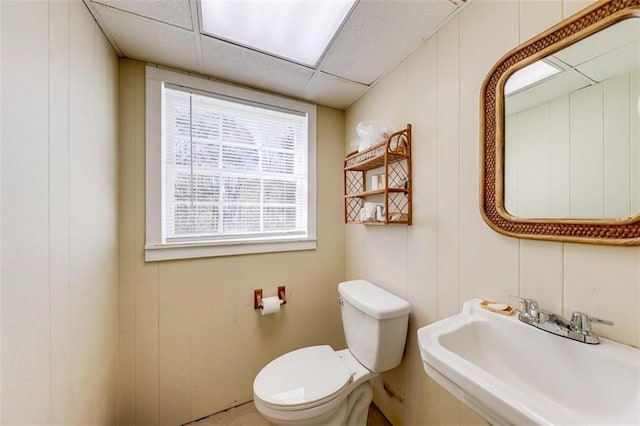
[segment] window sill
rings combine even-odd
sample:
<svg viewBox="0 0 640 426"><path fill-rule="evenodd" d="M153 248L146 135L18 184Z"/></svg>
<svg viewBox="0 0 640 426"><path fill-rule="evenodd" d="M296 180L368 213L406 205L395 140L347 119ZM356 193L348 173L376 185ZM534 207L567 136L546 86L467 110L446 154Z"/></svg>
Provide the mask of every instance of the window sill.
<svg viewBox="0 0 640 426"><path fill-rule="evenodd" d="M250 254L282 252L293 251L316 250L316 238L302 238L293 240L264 240L248 242L184 243L169 243L153 245L147 245L145 248L145 262L197 258L226 256Z"/></svg>

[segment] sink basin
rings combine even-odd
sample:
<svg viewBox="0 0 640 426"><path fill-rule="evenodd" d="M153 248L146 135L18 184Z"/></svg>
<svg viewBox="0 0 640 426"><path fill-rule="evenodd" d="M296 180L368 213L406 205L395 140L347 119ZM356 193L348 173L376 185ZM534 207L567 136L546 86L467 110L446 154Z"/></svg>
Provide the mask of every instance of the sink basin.
<svg viewBox="0 0 640 426"><path fill-rule="evenodd" d="M551 334L521 322L516 315L508 316L489 311L481 307L479 298L465 302L462 312L419 329L418 338L424 367L427 374L461 401L472 408L492 424L640 424L640 350L601 338L600 345L589 345Z"/></svg>

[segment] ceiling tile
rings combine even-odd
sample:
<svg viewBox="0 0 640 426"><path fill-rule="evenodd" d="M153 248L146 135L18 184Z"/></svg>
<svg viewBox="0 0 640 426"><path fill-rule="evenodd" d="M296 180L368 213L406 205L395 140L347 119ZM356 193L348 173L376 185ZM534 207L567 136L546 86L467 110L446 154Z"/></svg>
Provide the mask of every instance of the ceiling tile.
<svg viewBox="0 0 640 426"><path fill-rule="evenodd" d="M626 74L632 72L637 72L640 65L640 42L634 42L615 50L609 52L580 65L577 70L581 73L596 81L601 82L621 74Z"/></svg>
<svg viewBox="0 0 640 426"><path fill-rule="evenodd" d="M371 84L394 67L431 35L457 7L448 0L432 0L426 1L404 0L385 1L371 0L361 0L333 43L319 67L323 71L365 84Z"/></svg>
<svg viewBox="0 0 640 426"><path fill-rule="evenodd" d="M302 97L315 103L339 109L345 109L358 99L368 88L368 86L342 79L317 71L303 92Z"/></svg>
<svg viewBox="0 0 640 426"><path fill-rule="evenodd" d="M197 61L194 33L189 31L98 4L94 4L95 8L108 32L109 32L121 50L124 56L131 58L186 70L199 72L199 67Z"/></svg>
<svg viewBox="0 0 640 426"><path fill-rule="evenodd" d="M553 55L566 63L574 67L583 63L591 59L623 46L628 43L640 39L640 20L636 19L627 19L607 28L606 30L595 33L569 46L558 52Z"/></svg>
<svg viewBox="0 0 640 426"><path fill-rule="evenodd" d="M587 77L571 69L562 72L552 77L537 84L515 93L505 98L505 114L512 114L534 107L561 97L576 90L593 84Z"/></svg>
<svg viewBox="0 0 640 426"><path fill-rule="evenodd" d="M272 56L238 46L206 36L202 36L201 41L204 72L208 74L228 81L293 97L300 97L301 93L313 74L313 70Z"/></svg>
<svg viewBox="0 0 640 426"><path fill-rule="evenodd" d="M146 17L162 22L187 29L192 30L193 26L189 0L138 0L134 1L128 0L103 0L93 1L94 4L101 4Z"/></svg>

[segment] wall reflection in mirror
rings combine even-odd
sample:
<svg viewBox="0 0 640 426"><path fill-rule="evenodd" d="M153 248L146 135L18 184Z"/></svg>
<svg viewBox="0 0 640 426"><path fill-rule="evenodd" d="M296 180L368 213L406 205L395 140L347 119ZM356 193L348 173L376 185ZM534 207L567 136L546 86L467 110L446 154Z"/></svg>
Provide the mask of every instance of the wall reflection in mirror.
<svg viewBox="0 0 640 426"><path fill-rule="evenodd" d="M624 218L640 214L640 18L628 18L523 68L511 75L505 83L504 203L506 211L513 216L526 218Z"/></svg>

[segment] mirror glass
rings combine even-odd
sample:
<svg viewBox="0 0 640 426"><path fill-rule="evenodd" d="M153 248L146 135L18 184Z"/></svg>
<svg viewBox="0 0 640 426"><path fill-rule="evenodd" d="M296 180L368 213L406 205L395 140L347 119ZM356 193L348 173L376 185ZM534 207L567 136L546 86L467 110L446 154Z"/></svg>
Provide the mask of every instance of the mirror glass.
<svg viewBox="0 0 640 426"><path fill-rule="evenodd" d="M506 80L504 90L504 207L510 215L523 218L577 218L581 219L626 218L640 213L640 19L633 17L618 22L575 43L516 71Z"/></svg>

